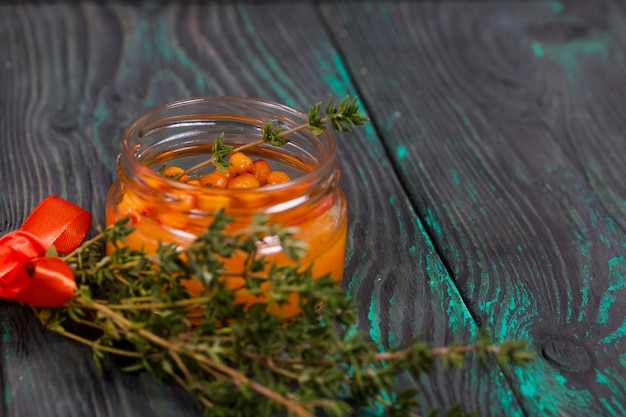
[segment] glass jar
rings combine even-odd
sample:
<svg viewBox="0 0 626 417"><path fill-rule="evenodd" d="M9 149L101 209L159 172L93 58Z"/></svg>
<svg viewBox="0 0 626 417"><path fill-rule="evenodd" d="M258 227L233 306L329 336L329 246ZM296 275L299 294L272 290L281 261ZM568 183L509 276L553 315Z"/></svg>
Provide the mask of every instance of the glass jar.
<svg viewBox="0 0 626 417"><path fill-rule="evenodd" d="M288 135L290 142L280 147L264 144L249 149L244 152L253 159L262 158L275 168L287 172L291 178L288 182L251 189L223 189L191 185L165 177L158 170L163 164L174 165L186 169L211 157L211 145L223 131L225 144L237 147L262 138L261 127L269 121L285 130L308 122L306 114L283 105L255 99L234 97L204 97L173 102L151 110L134 120L123 133L117 167L118 176L108 195L106 211L107 225L128 216L136 229L126 241L133 248L143 247L146 252L155 252L159 241L183 246L189 243L210 224L216 211L221 208L234 219L232 230L248 226L255 215L261 214L284 226L295 226L300 230L295 237L308 244L307 256L301 260L303 264L313 263L314 277L329 273L338 283L343 273L347 218L346 201L338 185L339 173L335 143L328 130L317 136L307 129ZM277 241L269 237L259 244L259 254L280 264L290 262ZM280 313L289 317L297 312L295 305L286 305ZM186 284L193 294L199 290L200 282L190 281ZM243 259L230 259L225 267L238 268Z"/></svg>

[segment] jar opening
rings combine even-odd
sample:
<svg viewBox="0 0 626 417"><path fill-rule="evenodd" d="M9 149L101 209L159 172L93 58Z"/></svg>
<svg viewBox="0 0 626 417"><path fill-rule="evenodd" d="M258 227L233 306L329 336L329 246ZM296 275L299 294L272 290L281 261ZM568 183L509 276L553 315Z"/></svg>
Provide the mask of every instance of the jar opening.
<svg viewBox="0 0 626 417"><path fill-rule="evenodd" d="M338 184L338 166L335 158L336 146L328 130L317 136L307 129L290 134L288 143L280 147L264 144L245 150L246 154L267 160L276 167L289 171L291 178L288 182L251 189L220 189L188 184L162 176L158 171L163 164L175 164L185 169L212 156L211 146L220 134L224 132L224 144L236 147L262 138L262 126L270 121L284 131L308 122L308 115L283 105L256 99L237 97L203 97L174 102L156 108L140 116L128 126L122 137L122 151L119 158L118 174L123 183L142 198L159 200L175 205L191 197L215 203L202 205L194 208L198 215L214 212L220 201L225 202L231 211L257 209L265 213L283 212L299 205L318 199L331 192Z"/></svg>

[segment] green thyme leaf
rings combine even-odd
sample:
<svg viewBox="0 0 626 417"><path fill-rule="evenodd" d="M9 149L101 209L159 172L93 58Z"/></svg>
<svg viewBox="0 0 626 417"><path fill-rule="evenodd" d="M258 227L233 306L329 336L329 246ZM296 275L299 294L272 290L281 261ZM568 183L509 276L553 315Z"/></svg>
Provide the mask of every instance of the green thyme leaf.
<svg viewBox="0 0 626 417"><path fill-rule="evenodd" d="M274 146L282 146L290 141L287 138L280 135L282 131L279 126L274 126L273 122L269 120L262 128L262 136L264 141Z"/></svg>
<svg viewBox="0 0 626 417"><path fill-rule="evenodd" d="M223 172L227 172L227 167L232 164L225 159L233 150L233 146L227 145L224 144L224 134L222 131L215 140L212 146L211 151L213 155L213 163L216 167L218 171Z"/></svg>

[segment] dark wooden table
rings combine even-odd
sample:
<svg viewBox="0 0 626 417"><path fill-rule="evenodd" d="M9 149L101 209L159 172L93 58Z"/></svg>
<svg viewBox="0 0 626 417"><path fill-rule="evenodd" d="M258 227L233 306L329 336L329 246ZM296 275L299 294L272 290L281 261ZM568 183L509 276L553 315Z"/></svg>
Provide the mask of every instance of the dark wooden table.
<svg viewBox="0 0 626 417"><path fill-rule="evenodd" d="M342 185L349 201L349 227L344 284L359 302L359 326L382 344L397 345L417 335L437 344L473 337L481 325L491 324L494 341L526 337L539 358L526 370L505 375L497 366L482 368L472 361L467 371L438 372L419 381L402 381L420 387L422 404L445 408L462 401L467 412L477 409L490 416L626 416L626 116L626 8L619 3L574 1L570 2L317 2L109 3L94 2L0 3L0 235L16 229L37 203L49 194L59 195L93 212L93 225L104 224L105 195L115 175L120 133L134 117L154 106L177 99L203 95L238 95L264 98L304 109L331 93L336 97L356 93L372 123L366 129L339 136ZM201 416L201 409L179 388L109 369L102 376L92 362L89 349L43 330L26 307L0 301L0 416Z"/></svg>

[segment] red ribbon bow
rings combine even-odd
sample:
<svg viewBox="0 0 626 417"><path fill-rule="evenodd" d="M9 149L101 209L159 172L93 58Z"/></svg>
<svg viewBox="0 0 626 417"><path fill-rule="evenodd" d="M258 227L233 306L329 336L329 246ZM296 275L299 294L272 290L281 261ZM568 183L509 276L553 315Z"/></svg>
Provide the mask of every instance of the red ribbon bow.
<svg viewBox="0 0 626 417"><path fill-rule="evenodd" d="M78 247L85 237L90 225L91 219L90 213L75 205L57 196L50 196L43 200L31 213L19 229L0 238L0 298L21 302L38 307L56 307L64 305L71 297L76 287L72 269L60 258L44 256L51 244L61 253L70 252Z"/></svg>

